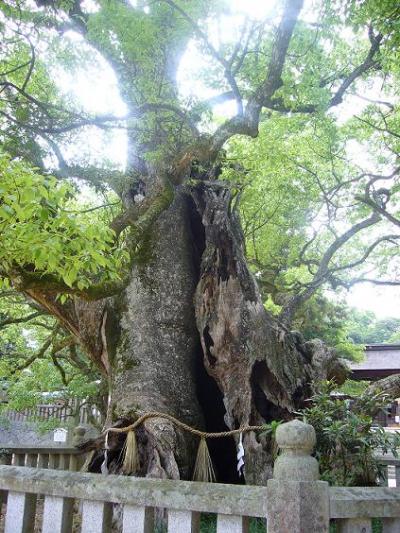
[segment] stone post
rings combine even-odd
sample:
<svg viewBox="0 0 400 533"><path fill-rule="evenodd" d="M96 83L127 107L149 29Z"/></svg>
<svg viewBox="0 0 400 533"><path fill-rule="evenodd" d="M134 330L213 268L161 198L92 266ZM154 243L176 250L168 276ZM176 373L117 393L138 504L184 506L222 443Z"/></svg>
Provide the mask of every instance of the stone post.
<svg viewBox="0 0 400 533"><path fill-rule="evenodd" d="M82 426L77 426L73 429L72 446L77 446L81 444L85 441L86 428Z"/></svg>
<svg viewBox="0 0 400 533"><path fill-rule="evenodd" d="M273 477L267 484L267 533L329 533L329 497L328 482L319 481L319 468L317 460L311 456L316 440L315 431L313 427L298 420L293 420L278 427L276 434L276 440L281 452L275 463Z"/></svg>
<svg viewBox="0 0 400 533"><path fill-rule="evenodd" d="M77 426L73 428L72 439L72 443L71 441L72 446L76 447L83 443L86 439L87 441L86 428L83 426ZM68 470L73 471L79 471L84 463L84 456L71 454L69 457L69 464L67 467Z"/></svg>

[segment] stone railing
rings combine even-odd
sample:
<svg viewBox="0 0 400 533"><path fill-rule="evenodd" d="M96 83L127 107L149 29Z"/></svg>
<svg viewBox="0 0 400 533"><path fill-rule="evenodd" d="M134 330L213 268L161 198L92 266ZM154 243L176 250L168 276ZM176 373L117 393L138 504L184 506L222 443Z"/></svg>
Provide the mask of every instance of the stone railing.
<svg viewBox="0 0 400 533"><path fill-rule="evenodd" d="M85 458L76 448L70 447L36 447L16 446L14 447L8 447L0 448L0 465L10 465L20 467L30 467L29 470L33 469L44 469L68 471L78 471L82 468ZM2 484L0 479L0 507L7 502L8 496L6 491L2 490Z"/></svg>
<svg viewBox="0 0 400 533"><path fill-rule="evenodd" d="M113 511L122 525L122 533L149 533L154 531L154 509L166 509L169 533L196 533L200 531L200 513L215 513L217 517L217 533L248 533L250 517L266 518L268 533L329 533L330 525L335 521L337 533L372 533L371 518L380 518L383 533L400 533L400 490L383 487L358 488L332 487L318 479L318 463L311 455L315 440L315 433L312 427L299 421L293 421L279 426L276 437L281 453L275 464L273 477L265 487L216 484L92 474L16 466L0 466L0 487L8 497L5 512L5 533L27 533L32 531L36 520L35 530L44 533L68 533L79 523L81 533L111 533ZM77 499L81 505L73 505Z"/></svg>
<svg viewBox="0 0 400 533"><path fill-rule="evenodd" d="M386 486L400 488L400 460L393 457L385 456L379 456L379 462L383 467L386 470L385 475L385 481L381 484Z"/></svg>
<svg viewBox="0 0 400 533"><path fill-rule="evenodd" d="M25 446L3 447L0 446L0 465L26 466L36 468L53 469L78 471L82 465L83 457L81 453L74 447L49 447L39 446L30 448Z"/></svg>
<svg viewBox="0 0 400 533"><path fill-rule="evenodd" d="M60 444L52 446L43 446L39 445L33 446L0 444L0 465L24 466L36 468L53 469L76 471L80 470L87 456L81 453L75 446L76 446L85 440L86 427L78 426L73 429L71 444Z"/></svg>

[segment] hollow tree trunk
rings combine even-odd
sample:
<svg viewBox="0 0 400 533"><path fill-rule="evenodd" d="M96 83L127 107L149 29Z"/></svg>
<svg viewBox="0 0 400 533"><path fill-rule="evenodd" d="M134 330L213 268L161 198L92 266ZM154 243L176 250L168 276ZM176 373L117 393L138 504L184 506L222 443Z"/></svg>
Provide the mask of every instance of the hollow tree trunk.
<svg viewBox="0 0 400 533"><path fill-rule="evenodd" d="M311 381L339 375L343 369L335 356L321 341L305 342L299 333L291 333L266 312L256 283L246 264L243 248L243 237L238 216L232 208L229 189L205 185L192 192L201 217L205 235L205 248L201 263L201 273L196 292L195 302L197 323L204 355L204 366L221 391L226 412L224 418L228 427L234 429L247 425L258 425L276 420L283 420L291 418L295 409L301 406L312 391ZM246 453L246 482L258 484L263 483L271 476L272 455L271 447L260 441L254 433L248 433L243 436Z"/></svg>
<svg viewBox="0 0 400 533"><path fill-rule="evenodd" d="M300 334L289 332L265 311L256 283L247 267L243 251L243 239L238 218L230 206L231 200L228 189L205 182L197 186L179 190L171 207L162 214L146 235L141 245L129 285L123 294L107 304L107 318L103 336L106 340L110 390L109 423L127 424L149 410L168 413L193 426L211 431L220 431L289 418L310 394L313 377L326 378L337 371L335 355L319 341L305 343ZM146 421L137 433L140 453L141 474L155 477L190 478L195 456L196 439L160 419ZM245 480L249 483L263 484L271 474L271 443L252 433L244 435L246 458ZM231 438L212 442L211 450L220 481L236 481L235 442ZM121 437L117 437L111 445L116 451L110 460L118 459Z"/></svg>

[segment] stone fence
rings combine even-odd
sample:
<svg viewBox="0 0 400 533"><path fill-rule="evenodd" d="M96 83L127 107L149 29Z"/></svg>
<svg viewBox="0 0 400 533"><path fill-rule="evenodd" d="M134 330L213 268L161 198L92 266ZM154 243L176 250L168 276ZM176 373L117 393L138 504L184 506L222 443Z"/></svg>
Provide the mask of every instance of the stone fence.
<svg viewBox="0 0 400 533"><path fill-rule="evenodd" d="M380 455L378 457L379 463L383 466L384 472L386 469L385 476L385 480L380 484L390 486L395 486L396 488L400 488L400 459L397 459L388 455L384 456Z"/></svg>
<svg viewBox="0 0 400 533"><path fill-rule="evenodd" d="M200 533L200 513L213 513L217 515L217 533L248 533L251 517L266 518L267 533L328 533L334 522L336 533L372 533L371 518L381 518L382 533L400 533L400 490L386 487L329 487L328 483L318 480L318 463L311 455L315 442L315 432L311 426L296 420L279 426L276 437L281 453L275 463L274 476L265 487L229 485L93 474L8 465L0 466L0 487L8 497L3 509L5 516L4 533L27 533L35 530L44 533L64 533L75 531L78 523L81 533L112 533L112 515L119 517L123 533L149 533L160 530L154 528L154 509L166 509L168 533Z"/></svg>
<svg viewBox="0 0 400 533"><path fill-rule="evenodd" d="M0 448L0 465L25 466L44 469L54 469L76 471L80 470L84 460L84 456L74 447L64 447L60 446L54 447L39 446L35 447L17 446L14 447Z"/></svg>

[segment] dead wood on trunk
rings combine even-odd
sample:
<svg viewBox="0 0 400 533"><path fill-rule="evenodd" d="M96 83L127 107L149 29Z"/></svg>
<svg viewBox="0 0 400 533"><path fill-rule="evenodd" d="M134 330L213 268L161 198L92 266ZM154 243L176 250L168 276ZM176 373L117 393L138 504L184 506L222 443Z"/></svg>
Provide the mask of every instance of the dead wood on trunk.
<svg viewBox="0 0 400 533"><path fill-rule="evenodd" d="M243 238L237 214L231 207L230 190L225 187L202 183L191 191L204 227L205 237L205 249L202 257L200 277L195 296L196 319L204 355L204 365L208 373L216 382L223 396L223 401L226 412L224 418L229 429L236 429L243 425L261 424L293 417L295 412L312 393L312 383L315 378L323 379L340 375L339 380L343 379L342 365L337 361L335 354L320 341L305 343L300 334L290 332L265 310L255 279L247 267L243 247ZM262 446L255 434L247 434L244 439L246 451L246 481L252 483L264 483L271 473L271 451Z"/></svg>
<svg viewBox="0 0 400 533"><path fill-rule="evenodd" d="M337 361L335 354L320 341L305 342L299 333L291 332L265 310L256 282L246 264L240 222L232 204L230 190L223 183L200 181L196 186L177 187L175 200L146 231L137 250L129 285L116 297L93 302L76 300L70 304L70 314L63 319L86 346L108 380L110 395L107 425L125 426L149 410L168 413L195 427L215 431L238 428L243 425L258 425L276 420L289 419L311 394L313 380L336 377L343 381L343 365ZM194 462L197 439L183 433L166 420L147 420L137 433L141 475L190 479ZM271 476L272 454L269 441L249 432L244 439L246 454L246 482L262 484ZM210 446L220 481L236 481L235 443L232 437ZM110 439L109 470L119 472L121 465L121 452L124 436ZM86 445L98 449L90 469L98 472L103 461L104 438Z"/></svg>

